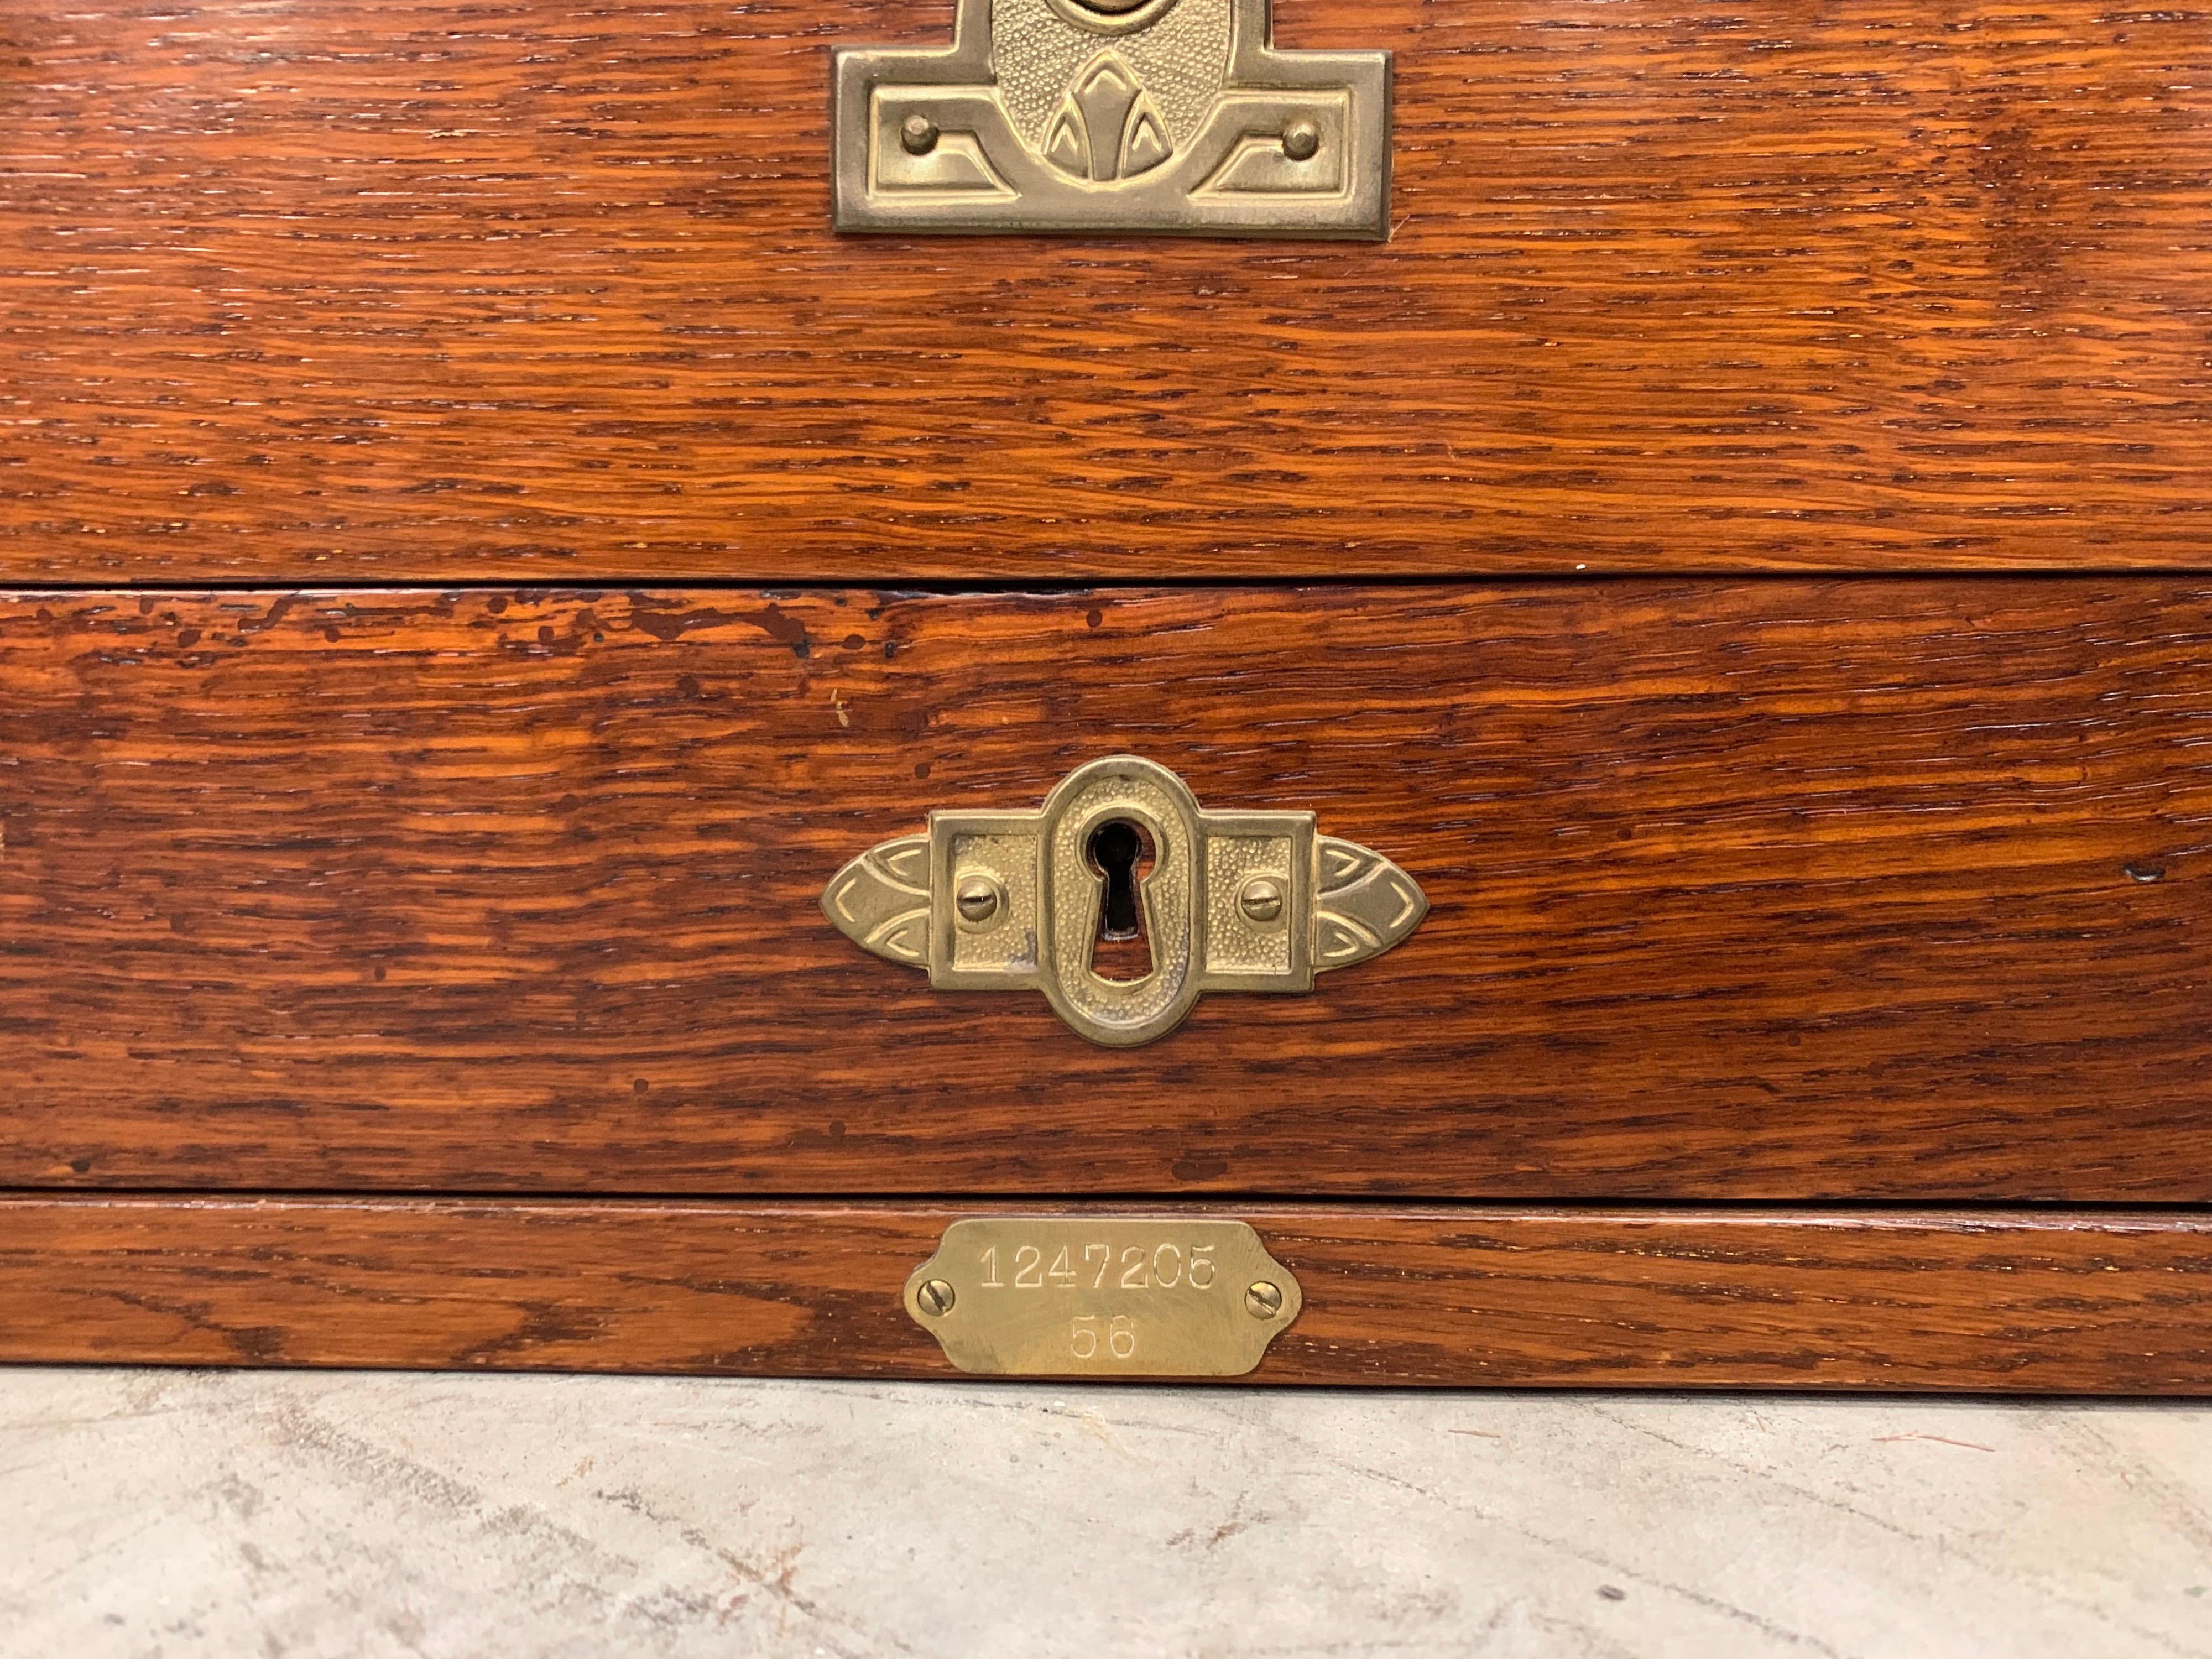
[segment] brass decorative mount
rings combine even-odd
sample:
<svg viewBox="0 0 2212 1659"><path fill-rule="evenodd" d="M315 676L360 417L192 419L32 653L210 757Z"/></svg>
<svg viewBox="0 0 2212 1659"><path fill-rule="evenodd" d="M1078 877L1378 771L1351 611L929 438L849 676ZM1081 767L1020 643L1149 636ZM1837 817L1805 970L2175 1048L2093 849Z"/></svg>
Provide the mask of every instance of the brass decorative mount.
<svg viewBox="0 0 2212 1659"><path fill-rule="evenodd" d="M1273 49L1268 0L961 0L950 50L846 46L835 54L832 117L834 221L838 230L886 232L1078 232L1384 239L1389 231L1390 56L1383 52L1283 52Z"/></svg>
<svg viewBox="0 0 2212 1659"><path fill-rule="evenodd" d="M1117 755L1073 771L1036 811L932 812L927 833L887 841L850 861L830 882L821 903L844 934L879 957L927 970L937 989L1041 991L1071 1028L1097 1044L1133 1047L1167 1035L1207 991L1310 992L1316 973L1352 965L1389 949L1413 931L1429 908L1419 884L1385 856L1352 842L1319 835L1313 812L1206 811L1174 772L1143 758ZM1127 980L1101 973L1094 960L1102 934L1110 939L1115 872L1100 867L1097 848L1109 827L1123 827L1151 848L1149 872L1122 872L1151 958L1147 972Z"/></svg>

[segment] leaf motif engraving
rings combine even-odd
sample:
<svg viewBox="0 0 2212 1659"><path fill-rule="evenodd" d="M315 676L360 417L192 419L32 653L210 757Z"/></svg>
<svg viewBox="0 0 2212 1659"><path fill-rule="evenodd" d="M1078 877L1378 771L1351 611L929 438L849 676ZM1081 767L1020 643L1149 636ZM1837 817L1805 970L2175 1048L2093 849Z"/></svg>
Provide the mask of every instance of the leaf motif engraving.
<svg viewBox="0 0 2212 1659"><path fill-rule="evenodd" d="M925 835L907 836L882 843L848 862L828 885L820 902L826 916L848 938L874 954L915 967L926 965L930 898L928 885L928 837Z"/></svg>
<svg viewBox="0 0 2212 1659"><path fill-rule="evenodd" d="M1145 173L1168 160L1174 147L1152 97L1121 55L1109 49L1100 52L1079 71L1065 93L1047 133L1042 152L1050 162L1074 178L1091 184L1111 185Z"/></svg>
<svg viewBox="0 0 2212 1659"><path fill-rule="evenodd" d="M1316 907L1317 928L1316 971L1349 966L1391 948L1415 929L1428 910L1427 899L1413 878L1390 860L1363 845L1325 836L1316 844L1320 887Z"/></svg>

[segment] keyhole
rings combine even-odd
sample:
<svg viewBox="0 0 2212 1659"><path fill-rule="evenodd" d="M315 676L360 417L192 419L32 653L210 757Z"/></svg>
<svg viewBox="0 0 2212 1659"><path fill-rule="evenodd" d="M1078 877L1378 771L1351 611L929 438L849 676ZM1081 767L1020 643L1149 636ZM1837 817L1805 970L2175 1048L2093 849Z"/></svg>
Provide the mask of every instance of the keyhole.
<svg viewBox="0 0 2212 1659"><path fill-rule="evenodd" d="M1090 966L1097 977L1119 983L1142 981L1152 972L1152 960L1139 894L1139 884L1153 865L1154 853L1151 837L1138 823L1116 818L1098 825L1088 840L1085 852L1091 868L1106 879L1106 889Z"/></svg>

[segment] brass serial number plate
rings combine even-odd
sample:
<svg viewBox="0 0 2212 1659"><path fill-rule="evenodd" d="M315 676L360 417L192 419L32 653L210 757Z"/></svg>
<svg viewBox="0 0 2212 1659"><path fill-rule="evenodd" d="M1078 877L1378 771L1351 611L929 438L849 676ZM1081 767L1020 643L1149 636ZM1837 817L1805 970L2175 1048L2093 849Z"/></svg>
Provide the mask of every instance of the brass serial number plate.
<svg viewBox="0 0 2212 1659"><path fill-rule="evenodd" d="M938 1340L951 1364L966 1372L1000 1375L1149 1377L1239 1376L1255 1368L1272 1339L1295 1319L1302 1304L1298 1284L1243 1222L1212 1218L1046 1217L964 1218L948 1225L934 1255L909 1276L903 1296L908 1313Z"/></svg>

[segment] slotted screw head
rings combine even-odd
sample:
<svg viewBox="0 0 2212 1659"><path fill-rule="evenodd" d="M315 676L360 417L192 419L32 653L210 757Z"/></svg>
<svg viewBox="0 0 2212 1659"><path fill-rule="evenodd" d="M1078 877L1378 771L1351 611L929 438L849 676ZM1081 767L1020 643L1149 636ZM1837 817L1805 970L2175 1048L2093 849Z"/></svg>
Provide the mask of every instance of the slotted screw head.
<svg viewBox="0 0 2212 1659"><path fill-rule="evenodd" d="M930 1279L917 1291L917 1303L923 1312L933 1316L940 1316L951 1310L956 1300L954 1290L950 1283L942 1279Z"/></svg>
<svg viewBox="0 0 2212 1659"><path fill-rule="evenodd" d="M1256 923L1273 922L1283 913L1285 899L1283 885L1279 880L1269 877L1256 877L1245 884L1239 895L1239 907L1247 919Z"/></svg>
<svg viewBox="0 0 2212 1659"><path fill-rule="evenodd" d="M1247 1309L1255 1318L1272 1319L1279 1313L1283 1300L1281 1290L1273 1282L1256 1281L1249 1287L1244 1296Z"/></svg>
<svg viewBox="0 0 2212 1659"><path fill-rule="evenodd" d="M955 895L955 908L961 920L972 926L979 926L990 921L999 913L1002 901L1002 890L998 883L988 876L972 875L960 881Z"/></svg>

